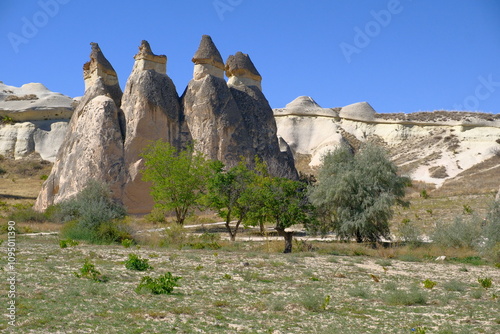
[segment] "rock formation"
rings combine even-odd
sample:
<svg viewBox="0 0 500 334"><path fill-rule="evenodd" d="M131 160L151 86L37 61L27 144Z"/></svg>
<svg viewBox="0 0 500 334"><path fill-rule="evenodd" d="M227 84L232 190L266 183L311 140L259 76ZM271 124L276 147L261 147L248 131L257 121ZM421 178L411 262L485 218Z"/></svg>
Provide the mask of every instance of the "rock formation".
<svg viewBox="0 0 500 334"><path fill-rule="evenodd" d="M411 176L414 180L430 183L439 187L445 184L449 186L453 180L474 177L466 172L473 167L478 178L487 179L485 172L493 179L500 174L500 166L494 162L495 154L500 148L500 115L496 115L470 112L452 112L442 111L401 114L379 114L366 102L352 104L341 108L321 108L308 97L300 97L289 104L283 109L275 109L274 113L278 128L278 135L284 138L291 147L298 169L307 172L311 172L320 165L322 155L327 151L332 150L343 142L356 147L363 142L372 141L387 148L392 158L402 172ZM488 183L483 188L488 191L496 191L499 180Z"/></svg>
<svg viewBox="0 0 500 334"><path fill-rule="evenodd" d="M35 210L43 210L50 205L55 204L69 198L79 192L89 180L95 179L108 184L115 200L122 200L123 185L125 179L123 137L119 119L119 109L114 99L122 94L118 84L112 84L101 77L96 77L86 89L85 94L73 115L69 124L64 141L59 150L51 173L45 182L34 206ZM96 43L92 43L91 68L99 69L111 67ZM88 72L84 72L84 76L88 76ZM109 75L109 71L105 74Z"/></svg>
<svg viewBox="0 0 500 334"><path fill-rule="evenodd" d="M121 103L122 91L119 85L117 73L107 59L106 59L97 43L90 43L91 47L90 61L85 63L83 66L83 71L85 86L85 91L94 85L97 81L101 80L106 90L106 94L113 99L117 107L120 107Z"/></svg>
<svg viewBox="0 0 500 334"><path fill-rule="evenodd" d="M128 79L124 93L120 90L116 73L96 43L91 43L92 49L89 62L84 65L85 93L71 119L64 141L59 150L52 172L44 185L35 205L35 210L43 210L48 206L69 198L83 188L90 179L96 179L109 185L115 200L122 202L132 214L149 213L154 204L149 194L149 184L142 181L141 171L144 165L141 154L148 145L157 140L164 140L179 148L194 140L195 148L205 154L206 158L220 160L230 167L237 164L242 157L251 163L257 155L267 163L272 174L297 178L291 150L283 139L278 139L272 111L260 88L260 76L248 56L240 53L230 57L226 65L210 37L204 35L192 60L195 64L193 77L180 100L174 84L166 74L166 56L155 55L147 42L143 41L136 56L132 72ZM224 79L224 69L230 78L229 85ZM41 140L49 141L48 137Z"/></svg>
<svg viewBox="0 0 500 334"><path fill-rule="evenodd" d="M66 131L67 123L70 119L77 102L69 97L51 91L41 84L37 83L26 84L21 87L14 87L0 83L0 119L4 120L0 124L0 154L7 157L12 157L17 159L26 157L35 153L45 160L54 161L57 151L63 140Z"/></svg>
<svg viewBox="0 0 500 334"><path fill-rule="evenodd" d="M253 86L258 87L262 91L261 83L262 79L260 74L255 67L253 63L248 55L238 51L235 55L232 55L227 59L225 67L227 77L229 78L228 83L229 86L243 87L246 86Z"/></svg>
<svg viewBox="0 0 500 334"><path fill-rule="evenodd" d="M267 163L270 172L274 175L283 177L296 178L297 174L293 162L293 156L290 156L286 143L282 142L283 153L280 149L280 146L277 135L276 122L271 108L261 89L261 82L262 78L248 55L239 52L234 55L229 56L225 66L227 76L229 77L228 85L231 93L242 115L253 148L258 156Z"/></svg>
<svg viewBox="0 0 500 334"><path fill-rule="evenodd" d="M79 192L89 180L95 179L108 184L115 199L121 199L124 180L123 145L123 140L118 118L118 109L115 103L107 94L106 86L102 80L98 79L86 91L84 98L72 117L64 142L59 151L51 173L44 184L35 204L35 210L42 210L53 204L69 198Z"/></svg>
<svg viewBox="0 0 500 334"><path fill-rule="evenodd" d="M148 42L143 41L136 56L133 71L128 79L122 101L122 107L126 124L124 149L127 172L127 177L124 189L123 202L128 209L130 213L138 213L149 212L152 208L154 203L149 193L150 185L142 180L141 170L144 162L140 156L146 146L160 139L164 140L175 146L179 146L180 123L181 113L178 95L174 83L166 74L166 56L156 56L152 52Z"/></svg>
<svg viewBox="0 0 500 334"><path fill-rule="evenodd" d="M192 60L195 64L193 79L189 83L182 97L182 102L184 113L185 123L195 144L195 149L203 153L207 158L219 160L229 166L237 164L241 156L252 161L256 153L252 146L240 111L223 77L224 67L221 56L209 35L204 35Z"/></svg>

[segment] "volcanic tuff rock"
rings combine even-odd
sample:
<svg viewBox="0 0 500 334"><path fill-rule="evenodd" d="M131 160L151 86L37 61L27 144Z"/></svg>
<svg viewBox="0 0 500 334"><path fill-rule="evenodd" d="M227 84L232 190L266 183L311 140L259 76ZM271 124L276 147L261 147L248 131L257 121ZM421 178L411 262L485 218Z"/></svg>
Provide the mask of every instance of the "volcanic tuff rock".
<svg viewBox="0 0 500 334"><path fill-rule="evenodd" d="M91 61L84 65L85 93L69 124L69 129L58 153L52 172L44 185L35 205L35 210L42 210L75 194L92 178L109 184L115 200L123 202L130 213L147 213L152 209L153 201L149 194L149 185L141 180L143 163L140 155L146 146L159 139L166 141L177 147L183 147L188 140L195 139L195 148L211 159L219 159L229 166L237 164L242 157L251 162L257 155L268 164L274 175L297 177L291 152L284 140L278 141L272 110L260 89L249 81L240 80L230 88L223 78L224 68L220 54L209 36L203 36L200 46L193 59L195 66L194 75L183 95L181 104L172 80L166 74L166 56L155 56L147 42L143 41L135 58L134 66L123 94L118 84L116 73L96 43L92 43ZM251 73L258 73L248 57L242 54L243 58L235 63L240 68L233 71L234 75L244 78Z"/></svg>
<svg viewBox="0 0 500 334"><path fill-rule="evenodd" d="M149 45L146 41L142 41L139 52L135 57L134 69L128 79L122 101L122 107L126 124L126 136L124 145L125 159L127 170L127 177L124 189L123 203L128 207L130 213L139 213L148 212L152 209L154 202L149 193L150 184L143 181L140 171L143 167L143 160L140 156L146 146L160 139L165 140L175 146L179 146L180 123L181 113L178 95L174 83L166 74L166 56L157 56L153 54Z"/></svg>
<svg viewBox="0 0 500 334"><path fill-rule="evenodd" d="M91 47L90 61L83 65L83 73L85 85L85 90L93 86L95 82L101 79L106 89L107 93L114 101L118 108L120 107L122 94L123 94L118 82L118 78L115 70L103 54L98 44L96 43L90 43Z"/></svg>
<svg viewBox="0 0 500 334"><path fill-rule="evenodd" d="M225 66L221 62L221 56L210 37L204 35L202 39L200 45L193 58L195 65L194 77L189 83L182 99L186 125L195 143L195 148L204 153L208 158L220 160L229 166L234 166L242 157L251 162L257 156L267 163L271 172L275 175L296 177L295 168L285 147L285 152L281 152L276 132L276 124L270 107L260 88L261 77L248 56L240 52L234 56L230 56ZM225 68L230 81L226 83L222 77L221 68ZM232 76L238 79L231 82Z"/></svg>
<svg viewBox="0 0 500 334"><path fill-rule="evenodd" d="M233 166L239 162L241 156L247 158L255 156L255 151L252 146L239 109L223 77L223 70L222 57L209 36L204 35L192 60L195 64L194 77L189 83L182 97L182 102L186 126L195 144L195 149L201 152L210 159L217 159L229 166Z"/></svg>
<svg viewBox="0 0 500 334"><path fill-rule="evenodd" d="M284 140L281 143L281 151L277 133L276 122L273 115L273 112L267 100L261 90L260 81L262 79L248 55L239 52L234 56L230 56L226 63L226 72L229 79L228 84L231 93L243 117L244 123L250 137L252 146L257 154L267 165L271 174L282 177L296 178L297 174L293 162L293 157L290 153L288 146Z"/></svg>
<svg viewBox="0 0 500 334"><path fill-rule="evenodd" d="M235 55L232 55L227 59L225 67L227 77L229 78L228 83L229 86L255 86L262 90L261 85L262 78L260 74L255 67L253 63L248 55L238 51Z"/></svg>
<svg viewBox="0 0 500 334"><path fill-rule="evenodd" d="M357 103L341 108L328 109L319 107L310 97L299 97L282 109L275 109L274 113L278 128L278 135L284 138L293 151L298 169L307 172L313 172L321 162L321 157L325 152L333 149L343 142L358 147L361 143L369 141L385 146L393 159L403 173L408 174L415 180L434 184L439 187L463 178L484 177L484 171L492 177L486 191L495 191L500 183L500 166L493 162L500 149L500 115L468 112L453 112L441 111L404 114L377 114L367 102ZM467 173L473 166L476 171ZM482 172L480 166L485 166Z"/></svg>
<svg viewBox="0 0 500 334"><path fill-rule="evenodd" d="M0 123L0 154L8 157L23 158L33 153L38 154L45 160L54 161L57 151L63 140L67 125L77 102L69 97L51 91L41 84L37 83L26 84L21 87L8 86L0 82L0 117L16 123L11 124L8 122Z"/></svg>
<svg viewBox="0 0 500 334"><path fill-rule="evenodd" d="M123 139L118 118L118 109L114 101L106 95L109 93L103 80L99 78L86 91L81 103L76 110L69 124L65 139L59 151L51 173L45 182L34 206L35 210L43 210L51 204L55 204L72 196L81 191L89 180L94 179L107 183L111 190L114 198L121 199L124 180Z"/></svg>

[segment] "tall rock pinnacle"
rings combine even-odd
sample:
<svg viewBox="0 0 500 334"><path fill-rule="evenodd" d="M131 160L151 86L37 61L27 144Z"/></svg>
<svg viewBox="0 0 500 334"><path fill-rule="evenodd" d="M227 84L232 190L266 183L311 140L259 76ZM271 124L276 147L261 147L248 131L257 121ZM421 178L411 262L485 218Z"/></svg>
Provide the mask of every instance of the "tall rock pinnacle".
<svg viewBox="0 0 500 334"><path fill-rule="evenodd" d="M122 92L118 82L118 78L116 72L110 63L106 58L97 43L90 43L91 47L90 61L86 62L83 66L83 73L85 85L85 92L100 78L102 79L103 83L109 94L119 108L121 102Z"/></svg>
<svg viewBox="0 0 500 334"><path fill-rule="evenodd" d="M179 144L180 122L181 113L178 95L174 83L166 74L166 56L158 56L153 53L147 41L143 41L135 58L134 68L128 79L122 101L122 108L126 124L126 136L124 145L126 172L126 179L124 190L123 202L129 213L146 213L152 210L154 202L149 193L150 185L142 180L141 170L143 166L143 160L140 155L149 144L160 139L168 142L177 148Z"/></svg>
<svg viewBox="0 0 500 334"><path fill-rule="evenodd" d="M234 55L229 56L225 66L227 76L229 77L228 85L231 93L242 115L252 146L256 153L267 165L270 173L275 176L284 177L295 179L298 177L294 164L290 149L284 140L279 141L277 135L277 128L272 109L269 104L261 89L261 82L262 78L248 55L240 52L238 52Z"/></svg>
<svg viewBox="0 0 500 334"><path fill-rule="evenodd" d="M182 101L185 119L185 124L195 144L195 149L203 153L208 159L217 159L229 166L236 165L242 156L252 161L255 155L239 109L223 77L223 68L222 57L209 36L203 35L200 45L193 58L195 64L194 77L189 83L183 96Z"/></svg>
<svg viewBox="0 0 500 334"><path fill-rule="evenodd" d="M223 60L221 55L209 35L203 35L198 49L192 59L192 62L195 63L194 72L193 76L194 80L198 80L203 78L207 75L212 75L220 78L224 78L224 71L225 69Z"/></svg>
<svg viewBox="0 0 500 334"><path fill-rule="evenodd" d="M226 74L229 79L227 84L230 86L237 86L241 85L252 86L256 86L262 91L261 84L262 78L260 74L255 67L253 63L248 55L238 51L235 55L231 55L227 60L225 67Z"/></svg>

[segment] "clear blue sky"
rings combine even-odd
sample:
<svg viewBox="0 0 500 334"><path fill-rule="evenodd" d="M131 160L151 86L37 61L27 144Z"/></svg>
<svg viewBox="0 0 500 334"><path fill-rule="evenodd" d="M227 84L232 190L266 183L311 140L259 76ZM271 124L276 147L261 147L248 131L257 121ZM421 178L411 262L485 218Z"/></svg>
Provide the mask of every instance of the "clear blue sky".
<svg viewBox="0 0 500 334"><path fill-rule="evenodd" d="M123 90L133 65L133 57L142 39L149 40L154 53L168 55L168 74L175 83L180 96L192 76L193 65L191 59L198 46L202 34L210 34L224 59L238 51L248 53L263 77L263 89L272 107L282 107L301 94L311 96L323 107L343 106L354 102L367 101L379 112L407 112L444 109L469 109L500 113L500 0L219 0L154 0L150 1L60 0L0 0L0 80L9 85L18 86L30 82L41 82L50 89L73 97L83 95L82 65L88 60L91 42L97 42L117 72Z"/></svg>

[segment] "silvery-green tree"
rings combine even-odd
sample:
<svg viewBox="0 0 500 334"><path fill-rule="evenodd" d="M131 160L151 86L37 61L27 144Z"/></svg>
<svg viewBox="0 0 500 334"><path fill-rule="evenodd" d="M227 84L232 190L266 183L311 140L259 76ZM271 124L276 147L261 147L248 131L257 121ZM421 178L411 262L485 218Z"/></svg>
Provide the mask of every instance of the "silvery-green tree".
<svg viewBox="0 0 500 334"><path fill-rule="evenodd" d="M318 209L322 219L322 231L334 231L340 238L345 240L354 239L358 242L368 241L373 242L390 237L389 222L393 215L393 205L409 206L409 203L404 201L405 189L411 183L410 178L398 175L397 167L387 156L383 149L372 144L366 144L355 154L348 146L342 146L324 156L316 184L309 189L310 202Z"/></svg>

